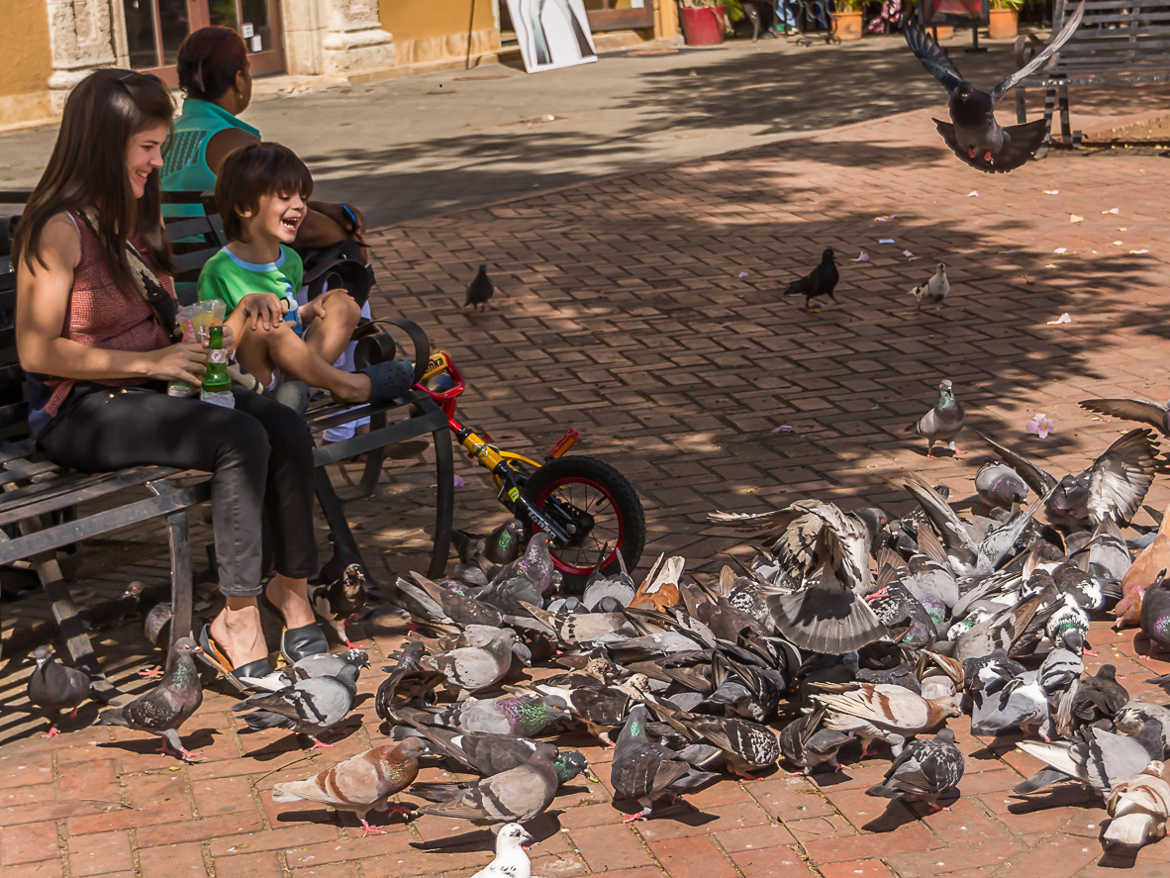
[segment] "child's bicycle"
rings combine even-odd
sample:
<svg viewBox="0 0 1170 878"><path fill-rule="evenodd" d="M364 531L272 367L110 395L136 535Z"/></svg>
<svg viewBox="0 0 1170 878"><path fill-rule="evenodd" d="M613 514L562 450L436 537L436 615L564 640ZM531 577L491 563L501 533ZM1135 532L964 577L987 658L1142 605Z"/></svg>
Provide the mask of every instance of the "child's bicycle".
<svg viewBox="0 0 1170 878"><path fill-rule="evenodd" d="M472 459L490 472L500 500L526 527L526 538L535 532L546 532L550 541L550 552L568 587L579 587L599 566L604 573L618 570L618 552L629 570L636 565L645 544L644 512L634 487L615 469L597 458L565 455L580 437L572 428L554 445L542 463L520 454L500 449L490 442L490 438L461 423L455 416L456 401L467 385L446 351L436 351L430 356L417 388L427 393L442 409L456 438Z"/></svg>

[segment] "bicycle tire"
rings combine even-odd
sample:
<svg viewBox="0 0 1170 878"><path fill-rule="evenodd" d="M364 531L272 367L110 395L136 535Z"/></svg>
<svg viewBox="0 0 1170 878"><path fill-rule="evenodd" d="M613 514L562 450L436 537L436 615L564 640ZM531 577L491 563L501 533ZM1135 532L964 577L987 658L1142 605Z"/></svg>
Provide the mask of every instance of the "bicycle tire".
<svg viewBox="0 0 1170 878"><path fill-rule="evenodd" d="M592 488L607 499L618 521L618 540L601 566L605 574L620 570L617 554L619 550L628 570L633 570L643 551L646 534L644 512L636 490L616 469L599 459L580 456L569 456L554 460L540 467L526 482L522 490L525 498L543 512L548 501L559 488L576 485ZM569 588L580 588L598 564L574 564L557 557L557 550L552 548L553 559ZM528 537L538 530L531 522L525 522Z"/></svg>

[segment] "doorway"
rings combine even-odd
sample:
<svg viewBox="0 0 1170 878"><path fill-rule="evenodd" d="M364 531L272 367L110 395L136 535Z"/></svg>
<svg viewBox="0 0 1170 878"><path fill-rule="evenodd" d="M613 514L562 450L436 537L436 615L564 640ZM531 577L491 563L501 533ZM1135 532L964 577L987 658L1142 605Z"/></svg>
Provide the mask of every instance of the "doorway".
<svg viewBox="0 0 1170 878"><path fill-rule="evenodd" d="M284 71L284 61L278 4L277 0L122 0L125 24L126 47L130 68L159 75L170 87L178 84L175 66L179 46L190 32L209 25L227 26L240 33L248 46L252 75L259 75Z"/></svg>

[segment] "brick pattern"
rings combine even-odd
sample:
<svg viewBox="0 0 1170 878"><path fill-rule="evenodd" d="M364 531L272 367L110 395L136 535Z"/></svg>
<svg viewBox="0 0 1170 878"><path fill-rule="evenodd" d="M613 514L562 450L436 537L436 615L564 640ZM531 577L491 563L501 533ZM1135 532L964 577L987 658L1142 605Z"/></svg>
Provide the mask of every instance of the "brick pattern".
<svg viewBox="0 0 1170 878"><path fill-rule="evenodd" d="M1170 165L1154 156L1055 156L1005 176L982 176L961 167L937 146L928 113L917 112L684 166L630 176L376 231L380 309L421 319L470 380L461 412L506 447L540 452L572 425L585 435L579 451L614 461L638 488L648 511L648 555L680 551L695 570L714 572L737 538L704 523L710 508L757 508L808 494L906 508L898 475L913 469L964 494L979 457L971 429L960 438L967 457L930 460L902 429L931 404L938 379L951 377L972 423L1060 472L1080 467L1126 427L1079 411L1075 400L1090 395L1169 396L1160 378L1169 230L1161 195L1170 181ZM368 700L361 707L362 725L326 753L307 755L283 732L242 732L225 695L210 691L184 736L206 761L186 766L153 753L154 743L125 730L88 725L46 742L37 719L9 712L0 726L0 868L5 876L45 875L468 876L490 859L487 842L430 851L427 844L468 830L453 821L378 817L388 834L362 839L356 821L310 804L282 805L270 801L275 781L303 776L382 740ZM685 876L1089 875L1098 872L1101 806L1076 790L1061 791L1043 805L1010 799L1009 788L1037 766L1021 753L971 736L965 718L952 723L969 764L954 808L932 815L863 795L889 764L876 757L816 780L776 773L755 782L724 781L643 824L624 826L609 802L608 752L578 741L604 783L575 782L533 827L535 872L546 875ZM432 506L429 468L395 463L375 499L354 504L355 525L380 580L425 561ZM842 275L837 304L810 315L777 291L815 263L823 246L836 247ZM1137 696L1162 694L1142 681L1167 665L1134 649L1133 635L1096 624L1091 642ZM480 473L460 459L459 524L482 529L503 518ZM941 258L949 265L954 294L943 313L915 312L908 292ZM134 688L132 674L147 661L129 627L101 648L115 681ZM464 285L480 262L487 262L500 290L492 311L476 316L460 310ZM375 669L402 640L401 623L385 615L364 630ZM5 703L22 709L24 669L10 663L0 684ZM1024 435L1023 422L1038 410L1055 419L1055 432L1045 441ZM1137 863L1145 875L1163 872L1170 847L1143 848ZM134 564L155 564L149 539L134 534ZM371 671L359 686L371 698L380 674ZM1160 481L1149 498L1158 507L1170 498ZM1066 311L1072 324L1048 325Z"/></svg>

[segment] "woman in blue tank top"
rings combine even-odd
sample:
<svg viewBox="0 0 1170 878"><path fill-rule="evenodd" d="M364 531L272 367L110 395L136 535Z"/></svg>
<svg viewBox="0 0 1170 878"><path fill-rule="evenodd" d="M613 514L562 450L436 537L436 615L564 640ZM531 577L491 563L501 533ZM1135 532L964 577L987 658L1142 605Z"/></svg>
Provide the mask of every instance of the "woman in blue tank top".
<svg viewBox="0 0 1170 878"><path fill-rule="evenodd" d="M178 49L177 68L180 87L185 95L182 112L174 124L174 132L166 154L161 183L163 191L191 190L214 191L217 173L227 155L241 147L261 139L259 130L237 118L251 101L252 84L246 46L242 38L231 28L212 26L193 31ZM364 217L356 208L343 204L313 201L296 239L297 250L325 248L345 240L361 240L365 227ZM200 215L202 211L198 205L165 205L164 214L170 217Z"/></svg>

